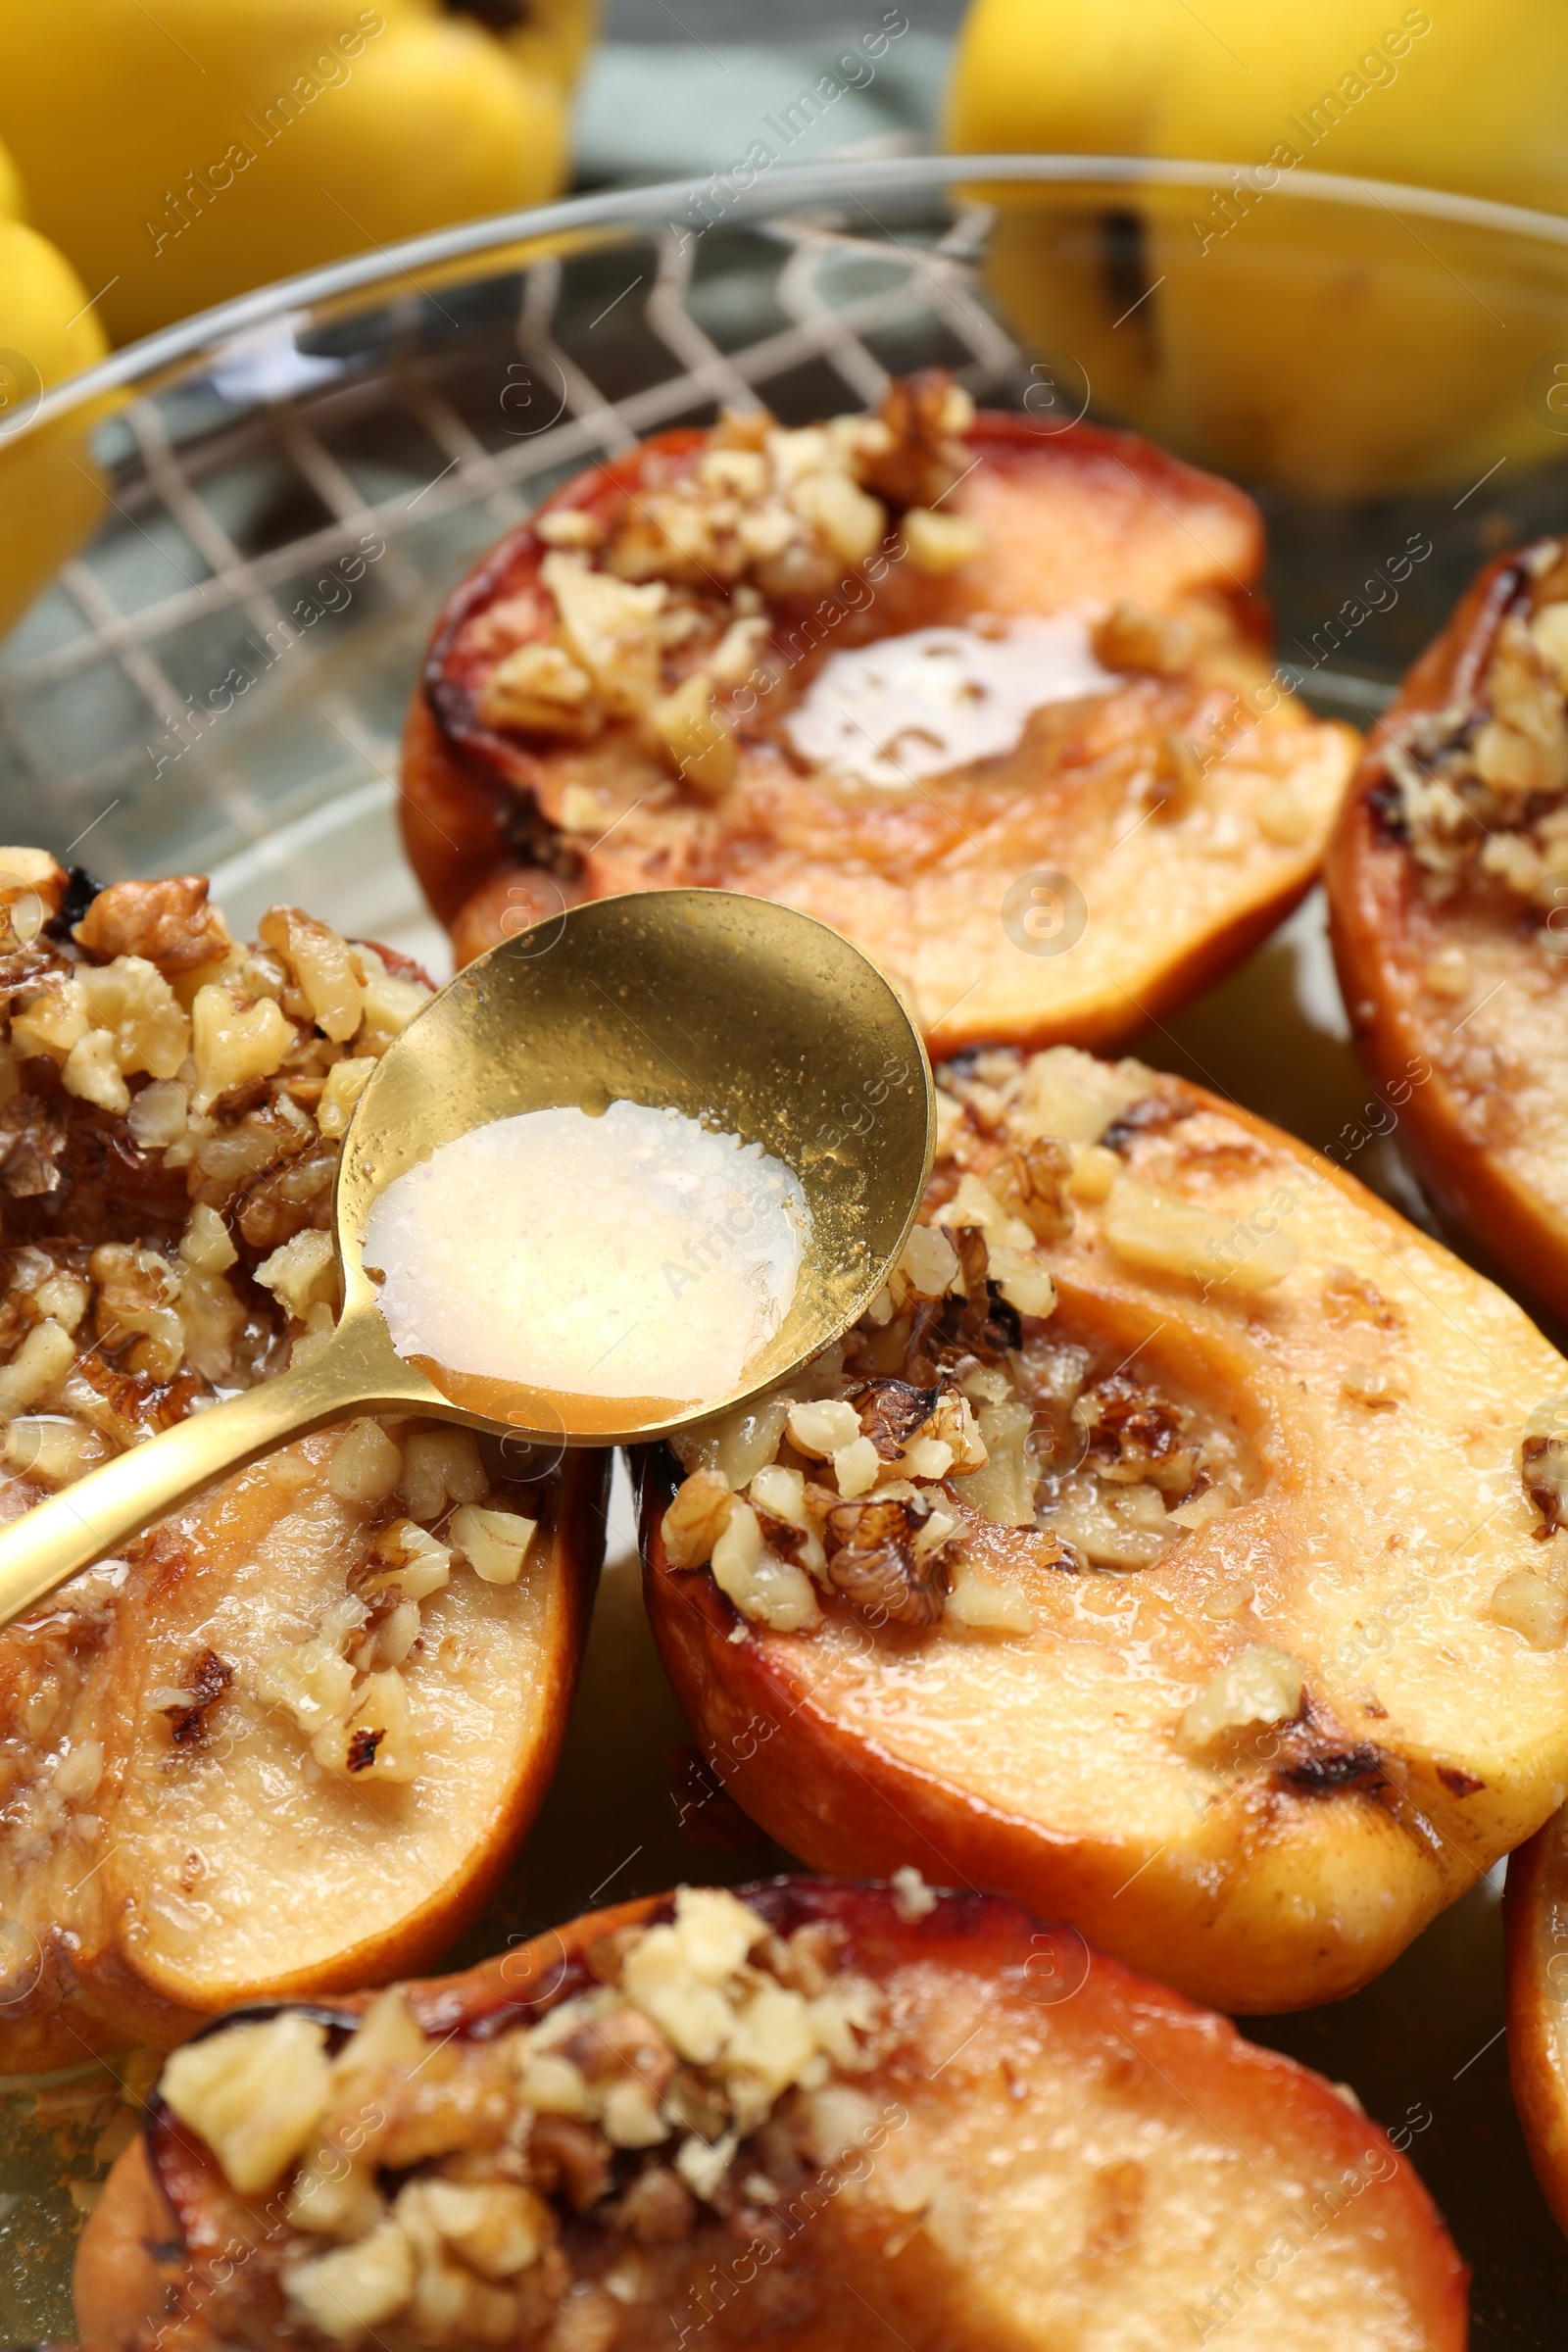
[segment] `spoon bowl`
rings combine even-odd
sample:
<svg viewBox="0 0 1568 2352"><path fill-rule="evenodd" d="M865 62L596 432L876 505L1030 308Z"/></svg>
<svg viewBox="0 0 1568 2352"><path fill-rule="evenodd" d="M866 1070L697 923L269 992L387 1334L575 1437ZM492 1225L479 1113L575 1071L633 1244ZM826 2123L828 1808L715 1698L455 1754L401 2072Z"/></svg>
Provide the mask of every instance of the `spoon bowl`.
<svg viewBox="0 0 1568 2352"><path fill-rule="evenodd" d="M709 890L675 890L592 902L547 919L476 959L421 1012L368 1079L344 1145L334 1209L345 1283L345 1316L379 1310L361 1246L372 1204L389 1184L456 1137L518 1113L568 1106L598 1117L616 1100L675 1110L763 1150L794 1171L805 1193L810 1223L795 1297L780 1328L727 1392L672 1413L664 1400L575 1395L481 1378L431 1375L451 1406L466 1406L477 1421L578 1442L630 1443L738 1405L816 1354L864 1311L908 1234L930 1167L935 1135L929 1071L918 1034L893 988L861 952L824 925L769 901Z"/></svg>
<svg viewBox="0 0 1568 2352"><path fill-rule="evenodd" d="M333 1211L344 1305L332 1338L284 1374L171 1428L38 1504L0 1533L0 1624L221 1475L295 1436L359 1411L413 1411L512 1437L546 1462L567 1446L641 1442L737 1407L788 1376L846 1331L875 1297L911 1229L932 1162L935 1129L931 1075L919 1033L895 989L859 950L821 923L773 902L710 890L670 890L594 902L564 910L512 937L466 967L417 1014L377 1064L361 1096L342 1148ZM809 1227L794 1297L780 1327L724 1393L673 1409L669 1398L577 1395L413 1363L397 1353L363 1250L367 1219L386 1187L460 1136L524 1112L564 1107L601 1116L615 1100L677 1111L766 1152L793 1171L805 1194Z"/></svg>

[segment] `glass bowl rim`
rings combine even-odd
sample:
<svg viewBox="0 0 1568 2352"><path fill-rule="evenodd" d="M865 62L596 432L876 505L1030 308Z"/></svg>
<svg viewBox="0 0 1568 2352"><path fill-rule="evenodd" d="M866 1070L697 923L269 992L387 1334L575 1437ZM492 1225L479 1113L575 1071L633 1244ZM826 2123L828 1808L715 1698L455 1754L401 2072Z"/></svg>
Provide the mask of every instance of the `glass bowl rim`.
<svg viewBox="0 0 1568 2352"><path fill-rule="evenodd" d="M634 228L666 220L725 180L722 172L620 187L465 221L295 274L200 312L114 351L98 363L48 387L0 438L21 444L31 433L130 385L149 390L192 360L269 328L307 323L312 309L489 251L500 261L519 248L590 228ZM1517 240L1568 247L1568 216L1414 184L1305 170L1281 171L1265 188L1255 183L1264 164L1090 154L983 152L816 163L774 169L748 190L725 188L725 218L744 222L841 195L937 193L959 183L1116 186L1250 190L1365 210L1400 208L1424 218L1485 229Z"/></svg>

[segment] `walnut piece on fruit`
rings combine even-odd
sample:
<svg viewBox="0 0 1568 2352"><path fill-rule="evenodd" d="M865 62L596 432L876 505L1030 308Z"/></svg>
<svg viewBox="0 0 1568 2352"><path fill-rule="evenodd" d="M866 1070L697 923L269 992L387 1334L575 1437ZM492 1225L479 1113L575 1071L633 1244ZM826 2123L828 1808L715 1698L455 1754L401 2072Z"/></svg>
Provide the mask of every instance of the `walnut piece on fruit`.
<svg viewBox="0 0 1568 2352"><path fill-rule="evenodd" d="M1088 1353L1054 1337L1056 1295L1049 1252L1073 1238L1080 1207L1103 1207L1103 1238L1160 1273L1222 1282L1243 1262L1235 1289L1266 1293L1298 1256L1288 1235L1256 1236L1206 1208L1136 1186L1104 1137L1166 1117L1150 1073L1056 1047L1034 1055L999 1050L938 1072L938 1146L932 1191L884 1289L846 1343L770 1396L673 1442L686 1474L661 1523L667 1564L684 1572L708 1566L742 1622L808 1637L845 1606L873 1631L1025 1639L1036 1623L1028 1595L975 1551L971 1528L1017 1531L1033 1564L1066 1573L1143 1569L1242 1499L1256 1478L1230 1432L1114 1360L1096 1380ZM1109 1181L1083 1186L1078 1177L1104 1161Z"/></svg>
<svg viewBox="0 0 1568 2352"><path fill-rule="evenodd" d="M848 416L797 429L784 428L763 411L725 411L698 448L665 467L635 497L610 498L603 514L574 506L544 509L532 527L545 552L533 585L497 600L460 633L459 650L472 656L471 710L482 727L560 743L586 743L618 724L700 801L720 801L740 773L740 734L758 703L758 681L774 682L769 637L797 600L819 598L881 553L932 577L953 573L985 552L977 525L937 506L971 465L962 436L973 421L973 404L937 369L891 389L877 416Z"/></svg>
<svg viewBox="0 0 1568 2352"><path fill-rule="evenodd" d="M809 1923L785 1936L726 1889L683 1887L662 1917L604 1939L585 1985L487 2038L421 2028L400 1986L380 1993L331 2050L325 2028L295 2011L223 2028L174 2053L160 2085L165 2104L211 2150L230 2187L285 2218L278 2280L292 2324L334 2342L416 2318L419 2341L455 2347L523 2339L524 2325L564 2344L598 2289L577 2274L583 2214L609 2212L632 2248L679 2247L703 2223L730 2212L739 2192L772 2198L796 2182L866 2145L881 2115L852 2084L876 2062L887 2003L876 1984L838 1964L838 1931ZM902 1916L917 1920L936 1900L916 1884L901 1891ZM765 2132L769 2178L761 2173L757 2134Z"/></svg>
<svg viewBox="0 0 1568 2352"><path fill-rule="evenodd" d="M1527 552L1511 568L1511 603L1498 621L1486 659L1468 694L1442 708L1403 718L1382 748L1389 814L1407 844L1429 900L1441 904L1468 878L1497 885L1511 896L1549 910L1557 904L1557 879L1568 858L1568 547L1547 539ZM1441 971L1433 983L1438 993L1464 993ZM1557 944L1543 932L1543 943L1554 954Z"/></svg>

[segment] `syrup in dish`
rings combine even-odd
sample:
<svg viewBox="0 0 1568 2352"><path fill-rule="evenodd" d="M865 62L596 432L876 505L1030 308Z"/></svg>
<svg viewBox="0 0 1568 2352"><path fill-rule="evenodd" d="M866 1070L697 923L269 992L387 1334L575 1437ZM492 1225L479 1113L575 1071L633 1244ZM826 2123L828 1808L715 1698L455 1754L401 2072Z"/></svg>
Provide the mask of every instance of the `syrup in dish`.
<svg viewBox="0 0 1568 2352"><path fill-rule="evenodd" d="M895 790L1017 749L1034 710L1112 691L1119 681L1094 658L1088 621L1081 613L1059 613L1045 617L980 618L971 626L929 626L831 654L783 727L792 747L815 767L843 782Z"/></svg>

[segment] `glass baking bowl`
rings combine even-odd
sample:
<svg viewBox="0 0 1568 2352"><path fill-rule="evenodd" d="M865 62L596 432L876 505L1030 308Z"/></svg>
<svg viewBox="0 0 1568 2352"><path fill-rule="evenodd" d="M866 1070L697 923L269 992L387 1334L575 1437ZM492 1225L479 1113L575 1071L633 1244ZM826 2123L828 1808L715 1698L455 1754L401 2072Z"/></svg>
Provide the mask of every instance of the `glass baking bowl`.
<svg viewBox="0 0 1568 2352"><path fill-rule="evenodd" d="M240 930L279 897L447 968L447 950L401 858L394 826L398 731L436 606L466 566L567 473L644 433L760 398L790 422L875 401L891 374L940 362L986 404L1024 408L1049 431L1084 416L1137 426L1246 483L1265 510L1279 652L1321 712L1367 723L1478 565L1513 540L1568 525L1568 220L1426 190L1210 163L1011 156L828 165L596 196L453 229L268 289L116 354L93 372L43 394L1 353L0 596L30 606L0 651L0 839L38 841L102 877L205 869ZM1447 1911L1377 1984L1348 2003L1247 2029L1348 2082L1412 2156L1475 2270L1475 2344L1544 2345L1568 2291L1568 2252L1534 2183L1507 2091L1495 1883ZM601 1901L702 1877L740 1880L781 1865L703 1769L646 1635L621 1507L561 1773L516 1869L455 1961ZM1428 1216L1351 1050L1315 898L1231 980L1138 1044L1144 1057L1219 1087L1339 1158L1423 1222ZM0 2340L69 2336L70 2248L117 2135L114 2069L0 2089ZM24 566L99 495L97 533L52 579L18 580Z"/></svg>

